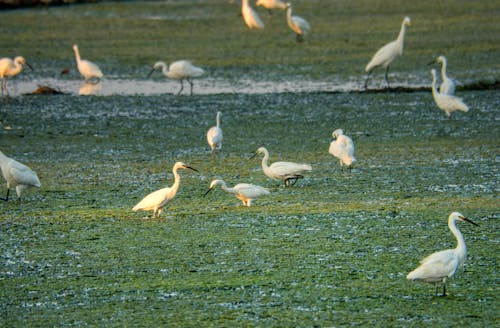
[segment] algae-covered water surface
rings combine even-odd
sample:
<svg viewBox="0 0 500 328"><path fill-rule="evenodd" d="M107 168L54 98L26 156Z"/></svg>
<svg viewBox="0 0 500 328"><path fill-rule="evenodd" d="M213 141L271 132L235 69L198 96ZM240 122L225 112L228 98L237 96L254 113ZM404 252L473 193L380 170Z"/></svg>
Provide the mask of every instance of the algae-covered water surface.
<svg viewBox="0 0 500 328"><path fill-rule="evenodd" d="M270 32L246 31L241 20L238 1L155 1L149 2L119 2L2 12L1 31L10 30L5 22L18 25L19 44L0 38L1 50L30 54L35 70L8 82L12 96L0 99L0 150L36 171L43 186L0 204L0 326L301 326L454 326L489 327L498 322L498 259L499 99L497 90L459 89L458 94L471 107L468 113L456 113L450 120L435 106L430 90L411 92L332 92L325 91L287 92L285 88L271 87L269 92L217 92L217 84L209 84L213 91L196 93L203 85L203 77L195 86L195 96L174 96L179 85L166 86L167 93L136 94L129 92L82 97L71 93L57 96L21 95L16 84L31 79L43 81L65 64L72 65L72 54L60 54L74 43L87 44L87 56L112 74L105 79L126 78L128 87L144 80L149 67L160 55L180 59L187 53L217 81L238 83L238 76L276 86L283 83L340 80L363 83L362 68L377 47L397 34L400 18L413 13L413 42L425 44L422 34L436 36L428 41L436 46L438 37L418 18L458 26L458 16L477 31L452 36L457 40L439 38L458 54L453 60L462 85L493 80L498 69L498 44L489 44L499 36L480 34L493 26L486 13L498 12L498 5L484 1L463 9L451 5L452 17L441 17L426 1L389 11L377 2L297 2L296 9L317 31L302 45L276 19L283 15L260 10ZM457 244L447 226L447 216L457 210L481 226L458 223L469 249L465 266L448 283L448 297L434 297L434 285L407 282L406 275L428 254ZM395 82L428 85L428 61L445 48L416 48L409 36L407 52L394 67ZM173 183L172 166L177 161L184 161L200 171L181 170L181 185L177 195L158 220L146 212L132 212L132 207L150 192ZM260 146L268 147L271 162L282 160L310 163L314 169L290 188L263 176L260 156L249 159ZM247 208L236 198L218 189L204 196L212 179L222 178L230 185L246 182L264 186L272 192ZM328 151L332 131L340 127L355 141L357 164L351 171L343 170ZM326 22L332 12L339 23L334 26L347 33L350 21L375 20L389 33L375 32L377 41L370 41L365 30L353 23L352 32L339 41L338 30L330 31ZM211 154L204 134L214 124L217 110L222 112L223 145L221 153ZM211 21L228 27L219 53L213 49L214 39L224 37L205 27L197 35L188 32ZM56 39L45 52L32 38L36 20L46 23L37 36L43 40ZM341 72L326 61L345 52ZM77 80L76 70L71 77L56 77L61 86ZM90 25L111 30L106 37L86 28ZM338 38L326 49L320 43L334 34ZM472 70L469 58L484 59ZM201 46L182 42L186 34ZM383 87L382 77L376 74L374 84ZM270 54L279 50L280 60ZM1 197L6 191L2 179Z"/></svg>

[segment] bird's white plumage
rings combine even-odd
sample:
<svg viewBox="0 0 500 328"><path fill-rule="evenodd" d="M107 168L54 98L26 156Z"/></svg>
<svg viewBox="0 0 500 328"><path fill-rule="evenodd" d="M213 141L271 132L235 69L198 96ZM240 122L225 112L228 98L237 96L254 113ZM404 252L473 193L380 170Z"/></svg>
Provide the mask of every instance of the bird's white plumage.
<svg viewBox="0 0 500 328"><path fill-rule="evenodd" d="M423 259L418 267L407 275L408 280L420 281L428 283L443 283L443 295L446 295L445 285L447 279L453 277L457 271L463 264L465 260L467 251L463 236L456 226L456 221L466 221L476 225L476 224L458 212L452 212L448 218L448 225L450 230L457 240L457 247L453 249L444 250L432 254Z"/></svg>
<svg viewBox="0 0 500 328"><path fill-rule="evenodd" d="M178 170L187 168L192 170L197 171L197 170L193 168L182 162L176 162L173 167L172 171L174 175L174 184L170 187L163 188L159 190L153 192L149 194L141 200L138 204L134 206L132 210L135 211L143 210L144 211L153 211L153 216L154 218L157 214L159 218L164 206L174 198L179 188L180 184L180 175L178 174Z"/></svg>
<svg viewBox="0 0 500 328"><path fill-rule="evenodd" d="M178 60L180 61L175 61L170 64L170 68L164 61L157 61L154 65L149 75L150 75L155 71L161 69L162 74L166 77L176 80L179 80L181 84L181 88L178 93L179 94L183 91L183 80L187 80L191 87L190 94L194 93L193 92L193 82L189 79L202 76L205 72L203 69L194 65L188 60Z"/></svg>
<svg viewBox="0 0 500 328"><path fill-rule="evenodd" d="M458 111L468 112L469 110L468 106L463 102L461 98L451 95L443 94L437 91L437 85L436 70L432 68L431 73L433 79L432 84L432 94L436 104L441 110L445 111L446 115L450 118L453 112Z"/></svg>
<svg viewBox="0 0 500 328"><path fill-rule="evenodd" d="M285 9L287 8L287 4L284 2L280 0L257 0L256 5L258 6L262 6L267 9L271 10L272 9Z"/></svg>
<svg viewBox="0 0 500 328"><path fill-rule="evenodd" d="M388 85L389 83L388 78L388 74L389 68L392 62L403 54L405 31L406 33L406 26L410 26L411 21L409 17L405 17L402 23L400 31L397 39L393 41L388 43L379 49L375 54L367 65L366 64L365 70L368 74L365 83L365 88L366 88L369 76L374 69L378 67L386 68L385 78Z"/></svg>
<svg viewBox="0 0 500 328"><path fill-rule="evenodd" d="M285 162L281 161L272 163L269 167L268 162L269 158L269 154L268 150L264 147L260 147L255 154L264 154L262 161L262 168L265 175L272 179L277 180L283 180L286 186L290 185L289 184L289 180L296 180L303 177L302 175L303 173L311 171L312 169L311 165L307 164L302 164L291 162Z"/></svg>
<svg viewBox="0 0 500 328"><path fill-rule="evenodd" d="M292 15L292 7L291 3L287 3L287 23L290 28L290 29L296 33L297 41L302 42L303 40L304 35L305 35L310 32L311 27L309 23L303 18L299 16Z"/></svg>
<svg viewBox="0 0 500 328"><path fill-rule="evenodd" d="M5 179L7 183L7 189L8 187L7 195L5 199L7 202L9 194L9 189L15 188L17 194L19 198L24 190L30 187L42 187L37 174L25 165L13 159L6 156L0 150L0 168Z"/></svg>
<svg viewBox="0 0 500 328"><path fill-rule="evenodd" d="M447 61L445 56L442 55L436 58L436 62L442 64L441 71L441 77L442 81L440 85L439 91L441 94L454 95L455 93L455 83L452 79L448 77L447 72Z"/></svg>
<svg viewBox="0 0 500 328"><path fill-rule="evenodd" d="M225 181L218 179L212 181L210 185L209 189L206 194L210 191L214 189L218 185L220 185L222 190L228 193L234 194L237 198L241 200L245 206L251 206L252 202L256 199L262 196L267 195L270 193L267 189L260 186L246 183L240 183L231 188L226 185Z"/></svg>
<svg viewBox="0 0 500 328"><path fill-rule="evenodd" d="M356 162L354 155L354 144L352 140L349 136L345 136L342 129L338 129L332 132L332 137L335 139L330 143L329 152L330 154L339 159L341 167L343 165L350 167Z"/></svg>
<svg viewBox="0 0 500 328"><path fill-rule="evenodd" d="M103 74L99 67L94 63L88 60L81 59L81 58L78 47L76 44L73 47L73 48L75 55L77 66L79 73L83 76L86 81L94 79L101 79L103 76Z"/></svg>
<svg viewBox="0 0 500 328"><path fill-rule="evenodd" d="M252 8L248 2L248 0L242 0L242 4L241 11L245 24L251 29L253 28L260 29L264 28L264 24L257 12Z"/></svg>
<svg viewBox="0 0 500 328"><path fill-rule="evenodd" d="M212 153L215 149L220 150L222 146L223 134L222 130L220 127L220 119L221 113L222 112L218 111L216 117L216 126L212 126L207 132L206 138L209 145L212 151Z"/></svg>
<svg viewBox="0 0 500 328"><path fill-rule="evenodd" d="M21 73L24 64L31 69L33 68L26 62L25 58L21 56L17 56L13 60L9 58L0 58L0 77L2 81L1 91L2 89L2 95L7 94L8 96L7 83L7 77L13 77Z"/></svg>

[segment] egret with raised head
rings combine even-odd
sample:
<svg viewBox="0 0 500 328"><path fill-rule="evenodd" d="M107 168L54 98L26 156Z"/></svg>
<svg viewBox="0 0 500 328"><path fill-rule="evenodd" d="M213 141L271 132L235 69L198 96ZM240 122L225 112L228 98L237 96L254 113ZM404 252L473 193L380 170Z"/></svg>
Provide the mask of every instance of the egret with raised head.
<svg viewBox="0 0 500 328"><path fill-rule="evenodd" d="M420 281L428 283L434 283L436 288L435 293L438 294L438 284L443 282L443 292L442 296L446 296L446 280L454 276L459 268L462 267L465 260L467 251L463 236L456 226L456 221L465 221L477 226L478 225L458 212L452 212L448 218L448 227L457 240L457 247L453 249L449 249L437 252L430 255L420 261L420 266L408 274L406 278L413 281Z"/></svg>
<svg viewBox="0 0 500 328"><path fill-rule="evenodd" d="M89 82L95 80L99 81L103 76L103 74L99 67L94 63L88 60L81 59L80 53L77 45L75 44L73 48L75 55L78 70L80 74L84 77L85 81Z"/></svg>
<svg viewBox="0 0 500 328"><path fill-rule="evenodd" d="M288 25L292 31L296 33L296 38L297 42L303 42L304 40L304 36L308 33L309 33L311 28L309 23L303 18L299 16L296 16L292 15L292 6L291 2L286 4L287 8L287 21Z"/></svg>
<svg viewBox="0 0 500 328"><path fill-rule="evenodd" d="M453 95L455 94L455 84L454 80L448 77L447 72L447 61L445 56L441 55L436 58L432 63L441 63L441 77L442 81L439 88L439 92L442 94Z"/></svg>
<svg viewBox="0 0 500 328"><path fill-rule="evenodd" d="M216 126L212 126L207 132L206 138L212 152L216 149L220 150L222 146L223 134L222 130L220 127L220 119L221 113L222 112L218 111L216 117Z"/></svg>
<svg viewBox="0 0 500 328"><path fill-rule="evenodd" d="M171 187L167 187L153 192L149 194L141 200L138 204L134 206L132 210L135 211L143 210L144 211L153 211L153 219L157 214L158 218L159 218L164 206L172 200L175 196L179 188L180 184L180 176L178 172L179 169L190 169L194 171L199 171L194 168L182 162L176 162L173 167L172 171L174 175L174 183Z"/></svg>
<svg viewBox="0 0 500 328"><path fill-rule="evenodd" d="M311 165L307 164L302 164L291 162L285 162L281 161L272 163L269 167L268 162L269 158L269 154L268 150L264 147L260 147L251 157L252 158L259 154L264 154L262 161L262 169L265 175L274 180L283 180L286 186L294 185L297 181L299 179L303 178L303 173L311 171L312 169Z"/></svg>
<svg viewBox="0 0 500 328"><path fill-rule="evenodd" d="M25 165L13 159L6 156L0 150L0 168L5 179L7 183L7 193L5 198L0 198L1 200L8 201L9 197L9 193L11 188L15 188L17 194L20 198L22 193L25 189L32 187L41 187L41 184L37 175L35 172Z"/></svg>
<svg viewBox="0 0 500 328"><path fill-rule="evenodd" d="M190 95L194 94L193 93L193 83L190 79L203 75L205 71L201 68L194 65L189 61L185 60L180 60L174 62L170 64L169 68L166 63L162 61L156 62L148 75L148 77L154 72L161 69L162 74L166 77L176 80L180 80L181 87L177 94L178 96L183 90L183 81L186 80L190 85Z"/></svg>
<svg viewBox="0 0 500 328"><path fill-rule="evenodd" d="M1 89L2 95L9 95L7 87L7 77L13 77L21 73L24 65L28 67L32 70L34 69L26 62L25 58L21 56L17 56L13 60L9 58L0 58L0 77L2 81Z"/></svg>
<svg viewBox="0 0 500 328"><path fill-rule="evenodd" d="M436 70L432 68L431 73L433 79L432 84L432 94L436 104L441 110L445 111L447 117L451 119L451 114L456 111L468 112L469 110L468 106L463 102L461 98L451 95L443 94L437 91L437 85Z"/></svg>
<svg viewBox="0 0 500 328"><path fill-rule="evenodd" d="M262 196L267 195L270 193L267 189L260 186L246 183L240 183L231 188L226 185L225 181L218 179L212 181L209 188L205 194L205 196L218 185L220 185L222 190L228 193L234 194L237 198L241 200L245 206L251 206L252 202L256 199Z"/></svg>

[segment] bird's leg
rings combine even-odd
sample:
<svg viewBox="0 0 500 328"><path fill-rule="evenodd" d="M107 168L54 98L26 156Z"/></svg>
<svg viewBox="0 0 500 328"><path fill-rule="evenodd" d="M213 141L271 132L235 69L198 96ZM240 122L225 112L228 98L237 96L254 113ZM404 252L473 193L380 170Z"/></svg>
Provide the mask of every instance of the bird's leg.
<svg viewBox="0 0 500 328"><path fill-rule="evenodd" d="M9 96L9 94L6 84L7 84L7 80L5 76L2 80L2 96L7 95L5 96Z"/></svg>
<svg viewBox="0 0 500 328"><path fill-rule="evenodd" d="M444 282L443 287L443 294L442 295L443 297L447 296L446 291L446 282Z"/></svg>
<svg viewBox="0 0 500 328"><path fill-rule="evenodd" d="M388 65L385 72L385 80L387 84L388 88L390 88L390 82L389 84L388 74L390 65Z"/></svg>
<svg viewBox="0 0 500 328"><path fill-rule="evenodd" d="M183 79L180 79L181 87L178 93L176 94L179 95L180 95L183 90Z"/></svg>
<svg viewBox="0 0 500 328"><path fill-rule="evenodd" d="M190 85L190 95L193 95L193 82L188 78L187 80Z"/></svg>
<svg viewBox="0 0 500 328"><path fill-rule="evenodd" d="M8 201L10 189L8 187L7 190L7 194L5 198L0 198L0 200L7 201Z"/></svg>
<svg viewBox="0 0 500 328"><path fill-rule="evenodd" d="M289 178L286 178L284 181L286 187L289 187Z"/></svg>
<svg viewBox="0 0 500 328"><path fill-rule="evenodd" d="M435 283L435 296L438 296L438 283Z"/></svg>

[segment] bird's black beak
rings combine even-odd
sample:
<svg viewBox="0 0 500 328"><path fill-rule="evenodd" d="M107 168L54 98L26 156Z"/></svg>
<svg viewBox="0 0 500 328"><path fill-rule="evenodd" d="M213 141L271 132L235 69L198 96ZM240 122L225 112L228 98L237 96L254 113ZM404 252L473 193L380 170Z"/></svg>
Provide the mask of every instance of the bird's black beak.
<svg viewBox="0 0 500 328"><path fill-rule="evenodd" d="M436 63L436 60L433 60L427 63L429 64L426 65L430 66Z"/></svg>
<svg viewBox="0 0 500 328"><path fill-rule="evenodd" d="M190 169L194 171L199 172L198 170L192 167L188 166L187 166L184 168Z"/></svg>
<svg viewBox="0 0 500 328"><path fill-rule="evenodd" d="M149 78L152 74L154 71L155 73L155 69L154 68L148 73L147 77Z"/></svg>
<svg viewBox="0 0 500 328"><path fill-rule="evenodd" d="M249 160L254 158L258 153L256 152L252 154L249 158Z"/></svg>
<svg viewBox="0 0 500 328"><path fill-rule="evenodd" d="M213 191L213 187L211 188L210 188L207 190L203 196L206 196L212 189Z"/></svg>
<svg viewBox="0 0 500 328"><path fill-rule="evenodd" d="M470 223L476 226L480 226L474 222L466 217L462 217L464 216L460 217L461 219Z"/></svg>
<svg viewBox="0 0 500 328"><path fill-rule="evenodd" d="M33 72L34 70L31 65L26 62L25 61L25 65L31 69Z"/></svg>

